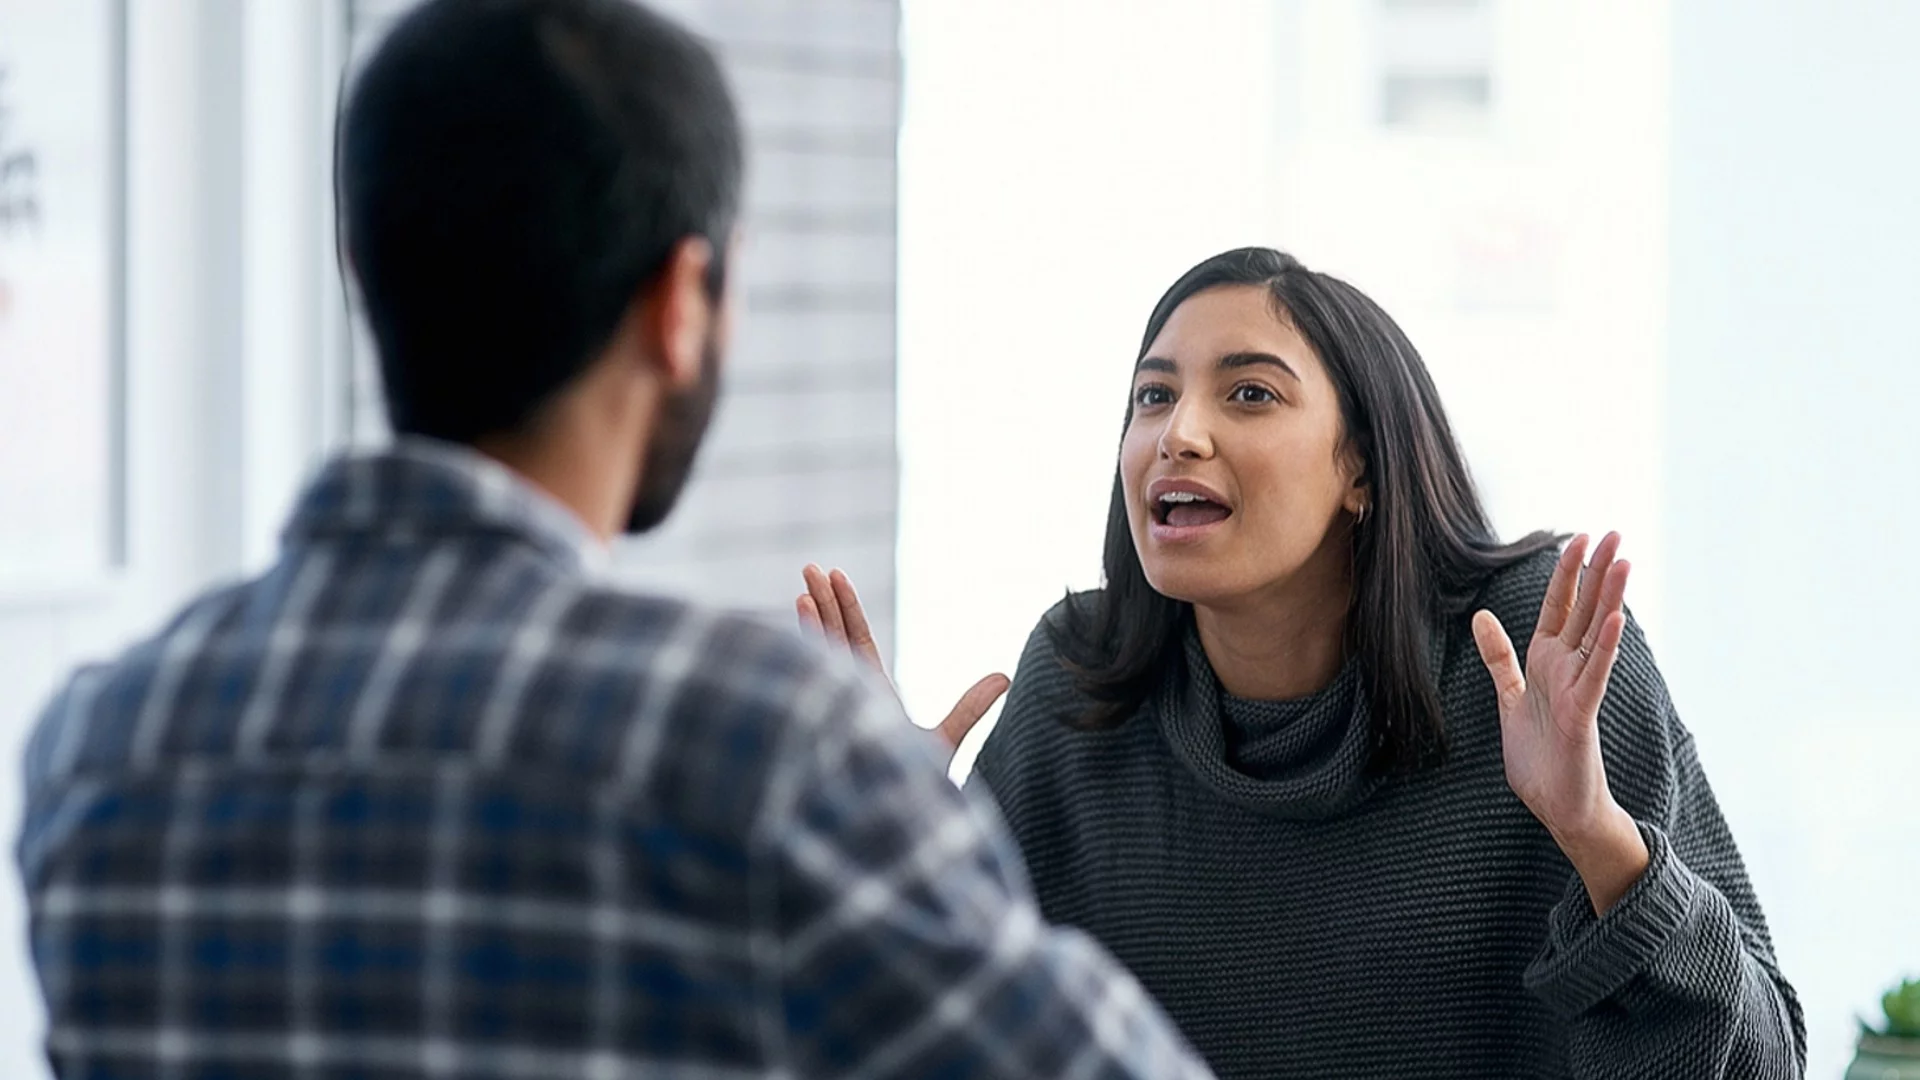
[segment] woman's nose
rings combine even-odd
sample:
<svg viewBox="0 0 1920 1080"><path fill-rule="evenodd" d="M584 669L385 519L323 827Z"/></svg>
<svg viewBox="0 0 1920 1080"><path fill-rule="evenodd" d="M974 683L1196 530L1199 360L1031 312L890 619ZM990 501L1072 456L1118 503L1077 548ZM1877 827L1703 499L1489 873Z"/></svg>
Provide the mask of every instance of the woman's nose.
<svg viewBox="0 0 1920 1080"><path fill-rule="evenodd" d="M1211 442L1207 432L1204 418L1198 415L1200 410L1188 407L1183 403L1173 410L1162 433L1159 446L1160 456L1164 459L1202 459L1211 456Z"/></svg>

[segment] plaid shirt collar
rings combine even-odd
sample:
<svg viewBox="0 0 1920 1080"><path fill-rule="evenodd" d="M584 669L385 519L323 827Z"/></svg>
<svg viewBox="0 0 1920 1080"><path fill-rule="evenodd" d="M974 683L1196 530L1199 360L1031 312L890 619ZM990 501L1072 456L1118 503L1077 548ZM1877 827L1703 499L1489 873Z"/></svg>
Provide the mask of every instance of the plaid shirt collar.
<svg viewBox="0 0 1920 1080"><path fill-rule="evenodd" d="M568 508L502 463L466 446L419 437L403 437L382 452L342 455L326 465L302 495L282 535L287 546L359 536L420 540L486 533L504 534L522 540L565 568L589 574L602 570L610 557L607 546Z"/></svg>

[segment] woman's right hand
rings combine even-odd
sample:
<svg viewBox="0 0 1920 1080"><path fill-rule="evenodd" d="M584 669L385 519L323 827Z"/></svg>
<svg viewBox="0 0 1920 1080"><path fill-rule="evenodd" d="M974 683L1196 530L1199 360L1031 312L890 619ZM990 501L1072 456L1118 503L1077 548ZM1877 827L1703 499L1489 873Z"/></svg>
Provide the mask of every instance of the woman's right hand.
<svg viewBox="0 0 1920 1080"><path fill-rule="evenodd" d="M796 610L802 626L819 632L831 642L845 647L880 673L892 685L851 579L839 569L829 573L810 563L802 572L808 590L797 597ZM982 679L967 691L936 729L949 748L956 750L969 732L1010 686L1010 679L997 672Z"/></svg>

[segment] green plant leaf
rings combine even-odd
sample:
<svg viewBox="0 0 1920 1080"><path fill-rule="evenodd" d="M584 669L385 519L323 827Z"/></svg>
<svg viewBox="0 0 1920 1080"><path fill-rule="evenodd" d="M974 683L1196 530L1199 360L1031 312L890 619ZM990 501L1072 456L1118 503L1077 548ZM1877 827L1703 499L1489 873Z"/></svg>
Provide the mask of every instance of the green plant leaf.
<svg viewBox="0 0 1920 1080"><path fill-rule="evenodd" d="M1907 979L1883 996L1882 1005L1887 1021L1886 1034L1893 1037L1920 1038L1920 980Z"/></svg>

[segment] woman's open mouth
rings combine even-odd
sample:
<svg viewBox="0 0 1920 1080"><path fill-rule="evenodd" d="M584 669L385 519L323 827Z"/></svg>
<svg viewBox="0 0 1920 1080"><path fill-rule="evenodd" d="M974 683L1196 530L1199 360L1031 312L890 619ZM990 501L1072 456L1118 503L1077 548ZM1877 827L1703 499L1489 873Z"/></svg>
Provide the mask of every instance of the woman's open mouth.
<svg viewBox="0 0 1920 1080"><path fill-rule="evenodd" d="M1150 501L1151 524L1150 533L1154 539L1163 542L1179 542L1199 539L1229 518L1233 512L1229 506L1203 493L1182 487L1160 491Z"/></svg>

